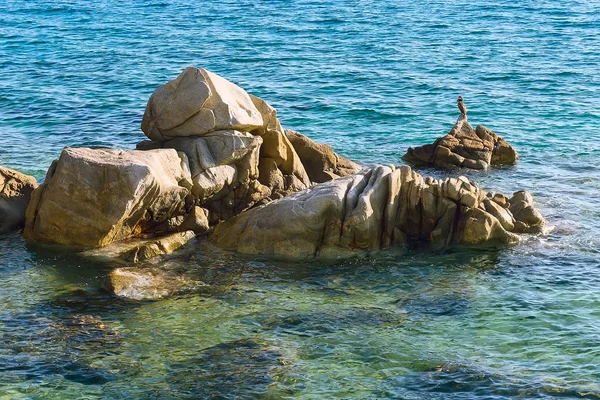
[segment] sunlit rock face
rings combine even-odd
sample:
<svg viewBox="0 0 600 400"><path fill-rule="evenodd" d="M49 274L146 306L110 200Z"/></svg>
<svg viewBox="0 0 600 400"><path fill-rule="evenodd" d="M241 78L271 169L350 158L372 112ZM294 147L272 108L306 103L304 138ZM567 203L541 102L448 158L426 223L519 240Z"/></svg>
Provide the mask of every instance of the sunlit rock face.
<svg viewBox="0 0 600 400"><path fill-rule="evenodd" d="M403 159L409 162L417 164L428 164L443 168L450 168L461 167L482 170L486 170L492 165L515 165L518 159L518 154L511 145L499 136L481 124L474 129L468 122L466 116L461 115L449 133L438 139L432 144L428 144L414 148L409 148Z"/></svg>
<svg viewBox="0 0 600 400"><path fill-rule="evenodd" d="M188 67L175 79L156 89L148 101L141 126L143 131L150 140L139 143L137 149L144 150L163 148L173 148L185 155L193 181L192 192L196 205L208 209L210 224L228 219L247 209L307 188L313 183L322 182L357 172L361 168L356 164L339 156L328 146L320 145L296 132L285 132L277 116L277 111L263 99L248 93L238 86L207 70Z"/></svg>
<svg viewBox="0 0 600 400"><path fill-rule="evenodd" d="M348 256L360 251L383 249L394 244L422 241L443 245L464 243L469 244L492 242L515 243L519 241L518 232L540 232L546 222L533 207L532 196L525 192L518 192L510 199L502 195L487 194L474 182L464 177L437 180L423 177L408 167L379 166L360 173L320 184L259 208L250 210L218 225L210 239L223 248L246 254L271 254L299 258Z"/></svg>
<svg viewBox="0 0 600 400"><path fill-rule="evenodd" d="M284 132L296 150L302 162L311 181L317 183L322 183L327 181L359 172L361 170L361 166L354 162L336 154L329 145L316 143L306 136L298 132L289 129Z"/></svg>
<svg viewBox="0 0 600 400"><path fill-rule="evenodd" d="M189 171L182 167L182 160L174 149L148 151L78 148L65 148L60 157L51 167L43 184L35 190L27 210L25 236L33 240L82 247L103 247L113 242L155 231L156 227L186 212L186 199L192 186Z"/></svg>

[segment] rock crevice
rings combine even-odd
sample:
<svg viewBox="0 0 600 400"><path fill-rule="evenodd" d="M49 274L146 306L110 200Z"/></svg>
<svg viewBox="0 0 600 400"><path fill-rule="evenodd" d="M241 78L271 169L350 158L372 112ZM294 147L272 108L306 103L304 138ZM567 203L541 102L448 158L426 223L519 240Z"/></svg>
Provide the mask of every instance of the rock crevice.
<svg viewBox="0 0 600 400"><path fill-rule="evenodd" d="M437 180L423 177L406 166L379 166L354 175L321 184L259 208L249 210L217 226L211 237L212 241L223 248L247 254L273 254L292 257L335 257L353 254L357 251L377 250L396 244L424 241L442 245L483 243L488 242L517 243L520 239L517 233L534 233L542 231L545 221L534 207L531 195L526 192L516 192L510 200L506 196L485 192L474 182L464 177Z"/></svg>

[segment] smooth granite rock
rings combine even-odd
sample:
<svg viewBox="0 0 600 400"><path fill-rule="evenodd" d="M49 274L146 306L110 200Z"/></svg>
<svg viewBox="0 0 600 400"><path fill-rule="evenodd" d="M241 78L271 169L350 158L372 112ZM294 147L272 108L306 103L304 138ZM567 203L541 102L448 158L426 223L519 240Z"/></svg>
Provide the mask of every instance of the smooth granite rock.
<svg viewBox="0 0 600 400"><path fill-rule="evenodd" d="M219 224L210 239L220 247L246 254L278 255L296 258L327 257L341 257L354 254L358 251L378 250L396 244L421 241L444 245L453 244L472 244L488 242L517 243L520 237L513 233L525 231L514 228L514 232L508 231L507 220L513 221L509 210L502 214L506 220L501 222L494 214L486 211L486 204L493 200L473 182L464 177L437 180L423 177L408 167L379 166L359 173L317 185L261 207L252 209ZM523 215L523 223L529 223L529 230L543 226L545 221L527 207L534 209L526 196L514 194L513 208Z"/></svg>
<svg viewBox="0 0 600 400"><path fill-rule="evenodd" d="M192 186L190 173L182 168L182 160L174 149L144 151L95 148L65 148L60 157L49 169L45 182L33 192L32 199L27 210L25 236L31 240L83 247L102 247L114 242L154 232L156 227L175 216L184 214L186 210L186 199Z"/></svg>
<svg viewBox="0 0 600 400"><path fill-rule="evenodd" d="M143 132L153 141L164 141L178 137L201 136L213 131L228 130L249 131L260 129L263 125L263 118L248 94L238 86L209 71L192 67L188 67L175 79L156 89L148 103L143 118L141 127Z"/></svg>

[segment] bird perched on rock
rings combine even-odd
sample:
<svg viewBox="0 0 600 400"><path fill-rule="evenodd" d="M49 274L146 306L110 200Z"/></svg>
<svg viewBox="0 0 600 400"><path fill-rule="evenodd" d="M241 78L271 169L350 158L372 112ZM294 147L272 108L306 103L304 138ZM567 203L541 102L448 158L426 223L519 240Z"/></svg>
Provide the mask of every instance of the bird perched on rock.
<svg viewBox="0 0 600 400"><path fill-rule="evenodd" d="M463 101L463 97L461 96L459 96L457 100L457 104L460 112L461 112L461 114L466 116L467 110L467 109Z"/></svg>

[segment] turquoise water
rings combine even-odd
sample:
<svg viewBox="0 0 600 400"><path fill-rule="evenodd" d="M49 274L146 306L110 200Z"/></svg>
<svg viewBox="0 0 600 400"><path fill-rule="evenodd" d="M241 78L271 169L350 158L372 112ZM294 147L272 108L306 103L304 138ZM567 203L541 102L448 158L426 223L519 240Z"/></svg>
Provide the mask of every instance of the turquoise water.
<svg viewBox="0 0 600 400"><path fill-rule="evenodd" d="M208 68L267 100L278 109L283 124L333 146L340 154L368 163L398 163L408 147L430 142L449 130L456 117L455 98L464 95L472 124L485 124L511 142L522 156L517 166L488 172L467 173L484 187L502 192L529 189L556 232L545 238L530 237L518 247L396 249L368 258L328 264L253 260L220 253L201 243L171 261L186 270L186 277L207 283L202 288L159 301L129 301L112 297L100 288L111 266L25 243L17 233L0 238L0 398L308 398L496 399L513 398L600 398L600 83L600 3L569 1L430 1L403 3L389 0L329 2L299 0L262 2L244 0L191 4L187 2L50 2L0 1L0 165L17 168L40 178L65 145L103 145L131 148L144 137L139 128L146 101L154 89L190 65Z"/></svg>

